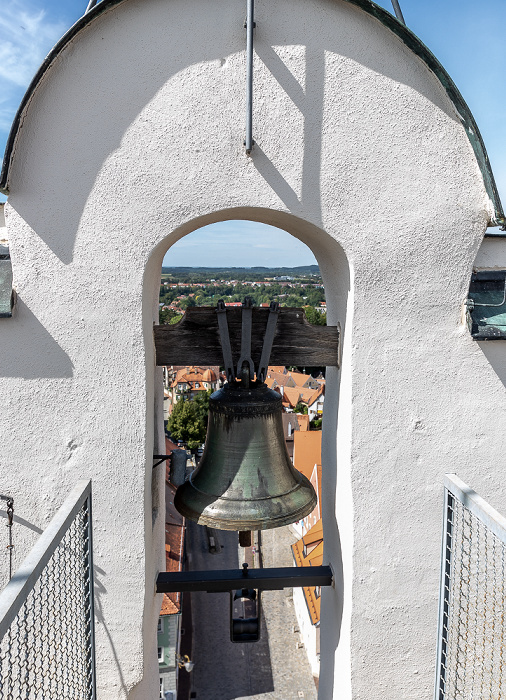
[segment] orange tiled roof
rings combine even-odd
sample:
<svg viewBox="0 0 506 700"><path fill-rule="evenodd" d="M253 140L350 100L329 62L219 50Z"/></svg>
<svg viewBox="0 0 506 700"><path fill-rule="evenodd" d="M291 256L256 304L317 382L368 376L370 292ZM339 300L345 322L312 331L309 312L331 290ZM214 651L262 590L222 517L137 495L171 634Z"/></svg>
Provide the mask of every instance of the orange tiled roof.
<svg viewBox="0 0 506 700"><path fill-rule="evenodd" d="M286 374L286 367L284 366L269 366L268 369L268 373L273 372L275 373Z"/></svg>
<svg viewBox="0 0 506 700"><path fill-rule="evenodd" d="M300 414L296 414L298 419L299 429L301 431L309 431L309 416L307 415Z"/></svg>
<svg viewBox="0 0 506 700"><path fill-rule="evenodd" d="M166 558L166 571L182 571L184 539L185 533L185 523L184 519L174 507L174 497L176 488L166 480L165 546ZM181 597L180 593L164 593L160 615L168 615L180 613L181 608Z"/></svg>
<svg viewBox="0 0 506 700"><path fill-rule="evenodd" d="M288 387L284 387L283 396L285 404L289 404L293 409L299 401L301 394L301 390L298 388Z"/></svg>
<svg viewBox="0 0 506 700"><path fill-rule="evenodd" d="M291 546L293 556L296 566L300 567L317 566L321 566L323 562L323 534L321 520L319 520L304 537ZM312 625L318 624L320 618L321 599L318 589L314 587L304 587L303 591Z"/></svg>
<svg viewBox="0 0 506 700"><path fill-rule="evenodd" d="M309 397L308 401L308 405L310 405L314 403L320 396L324 394L325 389L325 385L323 384L316 390L310 390L314 393Z"/></svg>
<svg viewBox="0 0 506 700"><path fill-rule="evenodd" d="M293 459L294 467L305 475L310 480L315 464L321 464L321 447L322 431L298 431L294 433L294 454Z"/></svg>
<svg viewBox="0 0 506 700"><path fill-rule="evenodd" d="M282 372L277 372L269 370L267 374L268 377L275 380L279 386L289 386L295 383L291 378L290 374L280 373Z"/></svg>
<svg viewBox="0 0 506 700"><path fill-rule="evenodd" d="M307 375L302 373L294 372L289 372L289 375L293 380L297 386L303 387L304 385L307 381L312 379L311 375Z"/></svg>
<svg viewBox="0 0 506 700"><path fill-rule="evenodd" d="M217 374L220 368L210 367L204 369L200 367L183 367L178 370L170 387L175 388L180 383L184 382L193 385L197 383L201 384L205 382L212 382L216 381ZM205 387L201 387L191 386L192 391L201 389L205 391Z"/></svg>
<svg viewBox="0 0 506 700"><path fill-rule="evenodd" d="M321 517L320 498L321 492L322 470L322 464L315 464L310 477L310 482L314 488L317 496L317 502L315 507L312 512L307 515L304 519L304 526L312 529Z"/></svg>

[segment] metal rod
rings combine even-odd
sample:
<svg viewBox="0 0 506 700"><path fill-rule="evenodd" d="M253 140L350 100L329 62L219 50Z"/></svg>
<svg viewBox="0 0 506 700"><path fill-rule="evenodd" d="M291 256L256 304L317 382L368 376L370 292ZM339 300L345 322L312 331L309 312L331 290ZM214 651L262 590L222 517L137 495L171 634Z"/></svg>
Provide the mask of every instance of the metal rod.
<svg viewBox="0 0 506 700"><path fill-rule="evenodd" d="M241 351L240 358L238 362L236 376L240 378L243 368L243 364L247 363L249 370L249 376L252 381L255 372L253 362L251 358L252 315L253 305L251 297L246 297L243 303L242 309L241 330Z"/></svg>
<svg viewBox="0 0 506 700"><path fill-rule="evenodd" d="M166 460L170 460L171 459L171 455L162 455L154 454L153 457L154 460L159 460L153 465L153 469L160 465L161 464Z"/></svg>
<svg viewBox="0 0 506 700"><path fill-rule="evenodd" d="M217 314L220 342L223 356L225 372L228 381L232 382L235 378L230 339L229 334L225 303L223 300L219 300L217 306Z"/></svg>
<svg viewBox="0 0 506 700"><path fill-rule="evenodd" d="M406 25L398 0L392 0L392 4L397 18L402 24Z"/></svg>
<svg viewBox="0 0 506 700"><path fill-rule="evenodd" d="M4 636L26 599L28 594L35 585L41 573L66 533L69 527L91 492L91 480L83 480L78 482L40 537L15 574L0 594L0 640Z"/></svg>
<svg viewBox="0 0 506 700"><path fill-rule="evenodd" d="M273 343L279 314L279 303L274 301L270 305L270 310L265 334L259 366L257 375L258 380L262 382L264 381L266 376Z"/></svg>
<svg viewBox="0 0 506 700"><path fill-rule="evenodd" d="M247 38L247 49L246 53L247 65L247 97L246 120L246 128L245 149L246 155L250 155L253 147L252 128L253 96L253 41L254 19L254 0L247 0L247 18L246 22Z"/></svg>
<svg viewBox="0 0 506 700"><path fill-rule="evenodd" d="M89 12L97 3L97 0L90 0L88 4L86 9L85 14Z"/></svg>
<svg viewBox="0 0 506 700"><path fill-rule="evenodd" d="M503 544L506 544L506 518L499 513L473 490L468 486L454 474L446 474L444 478L444 484L446 489L452 494L489 529L498 537Z"/></svg>
<svg viewBox="0 0 506 700"><path fill-rule="evenodd" d="M444 693L446 674L446 665L448 618L448 607L450 590L451 562L453 527L454 497L447 488L444 488L443 530L441 548L441 566L439 600L438 630L437 639L436 672L434 690L434 700L444 700Z"/></svg>
<svg viewBox="0 0 506 700"><path fill-rule="evenodd" d="M6 501L6 510L8 522L7 521L7 526L9 530L9 543L6 548L9 550L9 578L11 580L13 572L13 548L14 548L12 535L12 531L14 512L14 499L10 496L0 494L0 500Z"/></svg>
<svg viewBox="0 0 506 700"><path fill-rule="evenodd" d="M91 482L86 504L85 517L85 521L87 532L87 550L85 553L86 563L88 571L87 588L89 599L89 605L88 618L87 622L90 642L89 641L91 683L88 689L89 700L96 700L97 695L96 680L95 636L95 617L94 592L93 544L92 527L93 518L92 517L92 503Z"/></svg>
<svg viewBox="0 0 506 700"><path fill-rule="evenodd" d="M167 572L159 572L156 584L156 592L161 593L194 591L223 592L243 588L247 586L259 590L279 590L284 588L314 586L332 586L333 578L331 566L318 566L316 567L292 567L253 569L247 571L246 576L243 570L236 569L230 570Z"/></svg>

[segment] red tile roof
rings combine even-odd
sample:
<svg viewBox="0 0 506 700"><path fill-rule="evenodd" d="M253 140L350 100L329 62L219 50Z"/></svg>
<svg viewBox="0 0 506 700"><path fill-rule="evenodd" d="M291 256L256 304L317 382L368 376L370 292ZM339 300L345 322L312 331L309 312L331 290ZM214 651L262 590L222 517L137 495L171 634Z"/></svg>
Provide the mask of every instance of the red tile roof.
<svg viewBox="0 0 506 700"><path fill-rule="evenodd" d="M323 533L321 520L319 520L304 537L291 546L293 557L297 567L321 566L323 562ZM312 625L318 624L320 618L321 598L318 589L314 587L304 587L303 591Z"/></svg>
<svg viewBox="0 0 506 700"><path fill-rule="evenodd" d="M315 464L321 464L321 447L322 431L296 431L294 434L294 455L293 459L294 467L305 475L310 480Z"/></svg>
<svg viewBox="0 0 506 700"><path fill-rule="evenodd" d="M174 497L176 489L166 478L165 489L166 512L165 515L165 555L166 571L170 571L177 572L182 570L185 529L185 520L174 507ZM179 613L181 609L181 597L180 593L164 593L163 598L160 616L175 614ZM166 444L171 441L166 440Z"/></svg>

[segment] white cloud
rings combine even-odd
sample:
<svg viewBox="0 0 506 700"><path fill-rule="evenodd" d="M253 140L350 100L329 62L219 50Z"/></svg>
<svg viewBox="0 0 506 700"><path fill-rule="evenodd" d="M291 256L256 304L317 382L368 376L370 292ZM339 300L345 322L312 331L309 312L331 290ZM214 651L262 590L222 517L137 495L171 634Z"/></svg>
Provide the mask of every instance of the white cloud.
<svg viewBox="0 0 506 700"><path fill-rule="evenodd" d="M3 7L0 16L0 89L5 95L5 89L10 86L27 87L34 74L44 57L60 36L64 33L66 26L62 22L49 20L45 11L28 4L25 0L12 0L9 4Z"/></svg>

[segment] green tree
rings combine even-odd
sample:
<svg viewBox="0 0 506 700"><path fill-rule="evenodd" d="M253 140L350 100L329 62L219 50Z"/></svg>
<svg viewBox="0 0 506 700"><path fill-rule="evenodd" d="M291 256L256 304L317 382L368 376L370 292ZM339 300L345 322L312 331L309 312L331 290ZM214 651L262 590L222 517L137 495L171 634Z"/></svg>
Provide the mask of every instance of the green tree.
<svg viewBox="0 0 506 700"><path fill-rule="evenodd" d="M296 413L307 415L308 413L308 408L306 405L299 401L295 407L294 410L295 414Z"/></svg>
<svg viewBox="0 0 506 700"><path fill-rule="evenodd" d="M161 308L159 312L159 324L171 324L175 322L180 318L180 314L177 314L177 312L171 309L165 309ZM173 320L175 317L176 321Z"/></svg>
<svg viewBox="0 0 506 700"><path fill-rule="evenodd" d="M306 318L308 322L314 325L326 325L326 313L321 313L311 306L308 306L304 308Z"/></svg>
<svg viewBox="0 0 506 700"><path fill-rule="evenodd" d="M195 450L205 441L210 391L205 392L200 392L194 400L183 398L176 403L168 421L167 427L171 434L171 436L177 440L181 440L186 443L189 449Z"/></svg>

